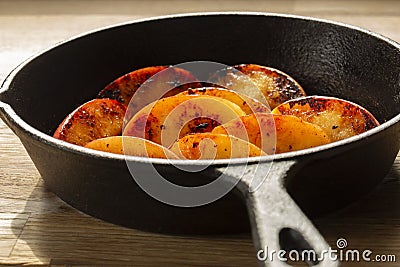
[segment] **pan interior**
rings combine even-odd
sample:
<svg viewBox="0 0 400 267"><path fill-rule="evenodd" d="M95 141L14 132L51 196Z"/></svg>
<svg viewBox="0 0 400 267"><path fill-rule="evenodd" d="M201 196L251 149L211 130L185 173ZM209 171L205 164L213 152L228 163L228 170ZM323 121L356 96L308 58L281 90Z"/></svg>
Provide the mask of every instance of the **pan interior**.
<svg viewBox="0 0 400 267"><path fill-rule="evenodd" d="M273 67L285 71L297 80L309 95L315 94L340 97L358 103L368 109L383 123L400 113L400 50L380 38L358 30L324 22L283 16L245 15L226 14L222 15L194 16L171 18L122 25L86 35L55 47L31 61L21 70L13 78L8 90L1 96L1 100L10 104L19 116L35 128L50 135L67 114L84 102L94 98L102 88L117 77L135 69L147 66L180 63L199 60L213 61L229 65L244 63L254 63Z"/></svg>

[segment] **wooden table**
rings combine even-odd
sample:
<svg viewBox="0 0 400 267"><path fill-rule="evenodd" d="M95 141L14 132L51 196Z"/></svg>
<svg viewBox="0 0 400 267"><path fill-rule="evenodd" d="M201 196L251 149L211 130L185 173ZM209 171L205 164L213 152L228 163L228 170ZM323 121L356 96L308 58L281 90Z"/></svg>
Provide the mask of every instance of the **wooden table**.
<svg viewBox="0 0 400 267"><path fill-rule="evenodd" d="M113 225L85 215L67 205L47 189L19 140L4 124L0 121L0 264L11 265L88 265L175 266L257 266L250 235L177 237L146 233ZM327 18L360 26L385 35L400 42L400 1L309 1L293 0L271 1L220 1L216 0L194 1L124 1L120 0L114 1L28 1L2 0L0 6L0 81L18 63L33 53L74 35L95 28L142 17L183 12L236 10L280 12ZM346 238L351 249L371 249L374 254L395 255L400 262L400 158L399 156L386 180L369 195L346 209L316 221L317 226L334 248L338 238ZM398 266L398 263L343 263L343 266Z"/></svg>

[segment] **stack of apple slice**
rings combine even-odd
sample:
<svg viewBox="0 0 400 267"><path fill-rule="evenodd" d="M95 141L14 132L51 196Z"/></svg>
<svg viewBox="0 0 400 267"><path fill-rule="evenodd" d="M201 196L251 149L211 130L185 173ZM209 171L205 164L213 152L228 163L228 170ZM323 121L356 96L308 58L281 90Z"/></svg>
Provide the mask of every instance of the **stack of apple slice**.
<svg viewBox="0 0 400 267"><path fill-rule="evenodd" d="M68 115L54 133L54 137L81 146L102 151L143 157L181 159L215 159L260 156L293 151L314 147L343 139L371 129L379 124L373 115L359 105L340 99L330 97L312 96L306 97L304 91L298 83L288 75L278 70L253 64L235 66L212 76L213 83L201 84L190 71L174 67L168 68L164 66L148 67L131 72L115 80L100 91L98 98L85 103ZM158 83L147 83L156 76ZM147 86L145 95L141 87ZM135 95L135 104L131 99ZM254 86L260 90L253 90Z"/></svg>

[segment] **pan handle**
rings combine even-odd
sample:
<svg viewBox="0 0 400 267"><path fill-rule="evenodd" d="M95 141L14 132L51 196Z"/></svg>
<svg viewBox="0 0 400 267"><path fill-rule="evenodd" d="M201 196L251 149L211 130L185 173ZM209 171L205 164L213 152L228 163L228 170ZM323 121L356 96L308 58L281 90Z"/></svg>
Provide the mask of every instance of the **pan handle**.
<svg viewBox="0 0 400 267"><path fill-rule="evenodd" d="M243 172L243 166L229 166L224 169L224 174L232 178L236 178L237 183L237 187L245 198L250 218L253 241L259 266L268 267L277 267L290 266L286 261L296 260L298 254L300 260L304 260L311 266L340 266L327 243L312 223L304 214L288 193L285 187L285 181L296 175L299 165L297 160L285 160L281 161L275 161L269 164L255 164L246 166L246 171ZM251 190L251 182L255 180L262 181L256 189ZM295 252L291 253L292 249L297 249L297 255ZM242 173L245 173L242 177L235 177Z"/></svg>

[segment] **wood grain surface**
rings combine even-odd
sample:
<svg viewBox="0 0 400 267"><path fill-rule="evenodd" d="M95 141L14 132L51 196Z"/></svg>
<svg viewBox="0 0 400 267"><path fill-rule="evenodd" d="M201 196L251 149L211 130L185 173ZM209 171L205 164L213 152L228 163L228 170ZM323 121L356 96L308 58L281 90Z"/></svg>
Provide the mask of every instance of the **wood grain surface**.
<svg viewBox="0 0 400 267"><path fill-rule="evenodd" d="M0 120L0 266L20 265L83 266L87 265L132 266L256 266L255 254L249 234L226 236L169 236L142 232L113 225L88 216L70 207L48 190L17 137ZM230 10L276 12L306 15L339 21L363 27L400 42L400 1L315 1L299 0L265 1L213 0L197 1L193 0L155 1L92 1L86 0L54 1L46 0L26 1L16 0L0 1L0 81L22 60L46 47L85 31L112 24L148 16L186 12L209 11L226 11ZM400 157L398 156L389 175L371 194L345 209L314 222L333 248L338 238L346 238L349 248L364 250L369 249L376 255L395 255L397 262L343 262L342 266L400 266Z"/></svg>

